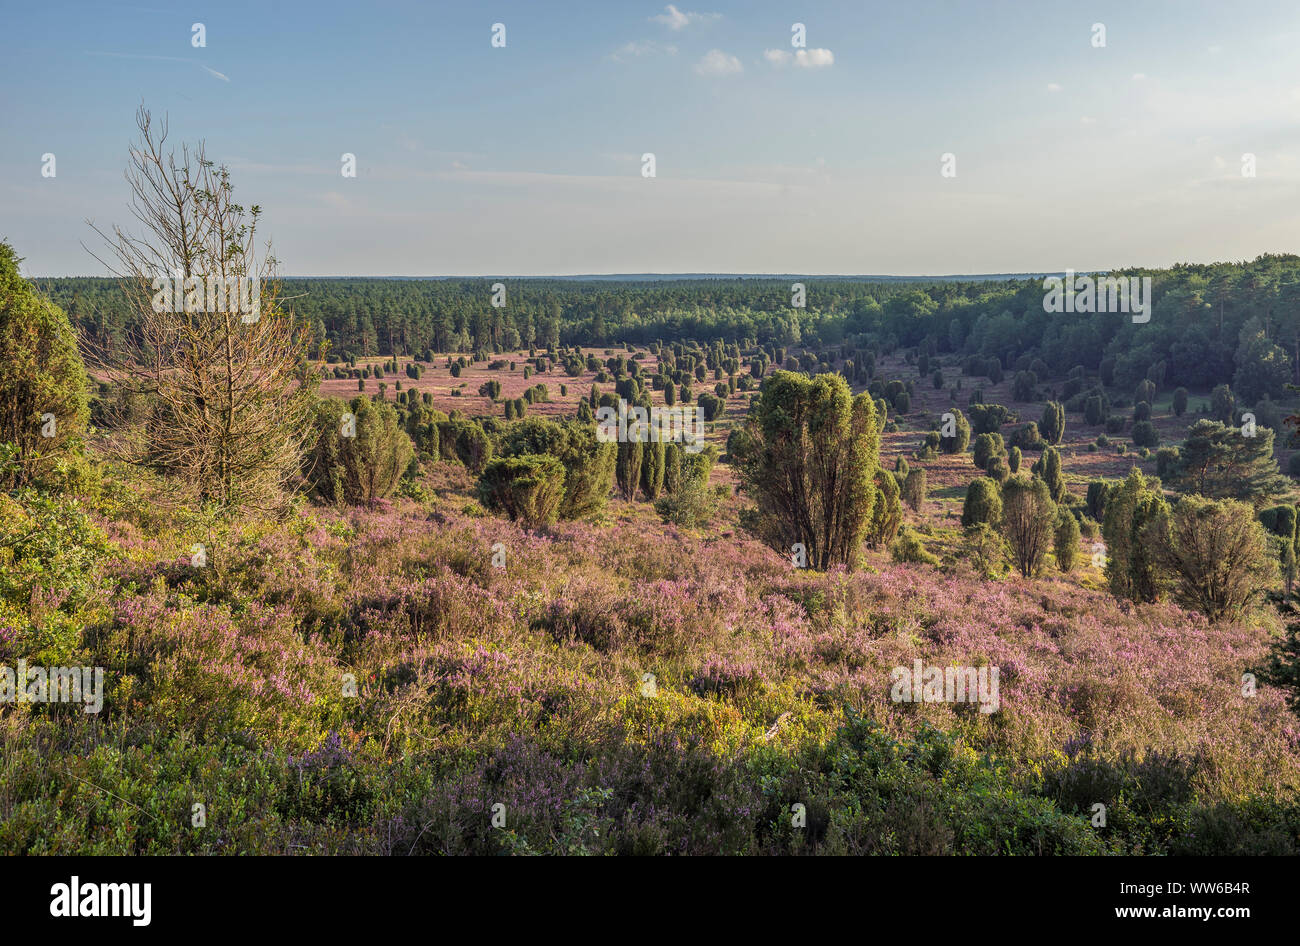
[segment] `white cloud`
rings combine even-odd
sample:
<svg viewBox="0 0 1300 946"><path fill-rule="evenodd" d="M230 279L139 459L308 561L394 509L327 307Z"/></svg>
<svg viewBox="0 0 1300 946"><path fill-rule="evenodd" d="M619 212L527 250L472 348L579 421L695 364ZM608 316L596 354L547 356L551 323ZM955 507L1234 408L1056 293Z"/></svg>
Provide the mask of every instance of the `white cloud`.
<svg viewBox="0 0 1300 946"><path fill-rule="evenodd" d="M606 57L610 60L620 62L660 53L671 56L676 54L678 50L675 45L662 45L653 41L630 41Z"/></svg>
<svg viewBox="0 0 1300 946"><path fill-rule="evenodd" d="M833 54L829 49L819 48L812 49L799 49L792 54L788 51L780 49L766 49L763 57L774 66L782 67L792 62L797 67L810 69L833 66L834 58Z"/></svg>
<svg viewBox="0 0 1300 946"><path fill-rule="evenodd" d="M1147 74L1139 72L1133 74L1131 78L1135 81L1143 81L1147 79Z"/></svg>
<svg viewBox="0 0 1300 946"><path fill-rule="evenodd" d="M1054 93L1062 91L1062 87L1060 84L1053 82L1047 84L1047 91Z"/></svg>
<svg viewBox="0 0 1300 946"><path fill-rule="evenodd" d="M709 76L723 76L737 74L743 71L743 67L739 59L718 49L712 49L695 65L694 69L697 74Z"/></svg>
<svg viewBox="0 0 1300 946"><path fill-rule="evenodd" d="M665 7L666 13L650 17L650 21L658 22L675 31L679 31L696 22L703 22L720 18L720 14L708 13L685 12L681 11L673 4L669 4Z"/></svg>
<svg viewBox="0 0 1300 946"><path fill-rule="evenodd" d="M821 68L833 65L834 59L833 53L828 49L820 48L800 49L796 51L794 59L795 65L802 68Z"/></svg>

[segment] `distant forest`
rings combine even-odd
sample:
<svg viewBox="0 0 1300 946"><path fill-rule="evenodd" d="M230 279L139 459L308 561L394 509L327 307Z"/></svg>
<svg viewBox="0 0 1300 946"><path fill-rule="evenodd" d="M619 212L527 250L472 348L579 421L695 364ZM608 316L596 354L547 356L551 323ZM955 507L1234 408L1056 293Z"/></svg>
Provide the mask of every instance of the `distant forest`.
<svg viewBox="0 0 1300 946"><path fill-rule="evenodd" d="M286 303L311 326L317 348L326 341L331 360L380 355L423 357L432 353L505 350L719 339L748 345L825 348L847 343L886 353L902 348L996 360L1008 371L1032 358L1061 376L1079 364L1119 387L1133 386L1154 373L1166 384L1201 389L1227 383L1242 401L1284 396L1287 383L1300 383L1300 256L1266 254L1251 262L1176 266L1167 270L1122 270L1112 275L1152 276L1153 306L1149 323L1134 324L1129 314L1053 314L1044 311L1042 280L912 282L806 278L806 307L792 307L791 279L671 279L617 282L602 280L506 279L506 306L492 307L491 279L285 279ZM35 278L32 282L69 313L75 325L102 344L133 330L133 320L116 282L104 277Z"/></svg>

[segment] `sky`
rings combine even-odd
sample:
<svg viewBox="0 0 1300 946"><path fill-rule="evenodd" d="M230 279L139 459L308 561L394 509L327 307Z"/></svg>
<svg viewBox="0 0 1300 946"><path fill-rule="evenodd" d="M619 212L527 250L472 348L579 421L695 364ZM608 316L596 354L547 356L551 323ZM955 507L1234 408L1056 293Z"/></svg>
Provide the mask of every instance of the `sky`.
<svg viewBox="0 0 1300 946"><path fill-rule="evenodd" d="M139 104L168 119L173 143L204 141L210 158L229 166L239 199L263 207L262 224L286 275L555 275L609 273L965 274L1103 269L1240 259L1300 249L1300 9L1296 2L1056 2L770 2L378 2L95 2L0 0L6 40L0 63L0 238L14 244L27 275L104 275L91 225L131 224L124 173ZM356 177L342 175L344 153L356 157ZM804 25L805 47L792 46L795 23ZM646 153L655 155L654 177L642 175ZM504 25L504 45L493 45L494 23ZM1243 174L1243 155L1254 155L1254 175Z"/></svg>

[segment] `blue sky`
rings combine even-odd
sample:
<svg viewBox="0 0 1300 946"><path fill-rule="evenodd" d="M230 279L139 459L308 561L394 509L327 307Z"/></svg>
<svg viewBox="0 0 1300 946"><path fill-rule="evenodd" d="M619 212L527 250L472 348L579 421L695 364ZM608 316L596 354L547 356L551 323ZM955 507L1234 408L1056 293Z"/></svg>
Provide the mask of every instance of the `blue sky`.
<svg viewBox="0 0 1300 946"><path fill-rule="evenodd" d="M87 221L128 224L123 173L138 103L169 117L173 142L205 139L209 156L230 166L240 199L260 205L284 272L294 275L526 275L625 272L728 272L936 274L1089 269L1240 258L1300 249L1300 7L1292 2L779 2L427 3L108 3L3 1L7 53L0 61L0 237L12 241L31 275L102 274ZM798 59L790 40L796 21L806 25L807 47ZM357 177L340 176L342 153L357 155ZM656 178L640 175L644 152L656 154ZM506 26L506 47L491 47L492 24ZM191 46L191 25L206 27L206 48ZM956 177L939 174L945 152L956 157ZM40 176L45 152L56 157L56 177ZM1256 155L1256 177L1240 173L1244 153ZM1105 48L1093 47L1093 23L1105 24Z"/></svg>

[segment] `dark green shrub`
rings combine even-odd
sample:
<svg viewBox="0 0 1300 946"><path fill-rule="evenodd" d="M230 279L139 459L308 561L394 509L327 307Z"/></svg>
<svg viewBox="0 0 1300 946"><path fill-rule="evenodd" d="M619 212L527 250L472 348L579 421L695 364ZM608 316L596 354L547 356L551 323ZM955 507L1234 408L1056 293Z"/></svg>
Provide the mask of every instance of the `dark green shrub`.
<svg viewBox="0 0 1300 946"><path fill-rule="evenodd" d="M493 446L490 438L479 424L458 417L439 424L440 452L444 459L455 459L462 463L471 473L480 474L493 453Z"/></svg>
<svg viewBox="0 0 1300 946"><path fill-rule="evenodd" d="M919 511L925 499L928 490L927 485L927 473L925 469L918 467L907 471L903 484L902 491L903 499L913 511Z"/></svg>
<svg viewBox="0 0 1300 946"><path fill-rule="evenodd" d="M334 399L318 402L314 416L315 435L304 458L304 475L314 496L326 502L360 504L388 497L396 488L414 453L411 439L400 426L396 409L390 403L357 397L350 404Z"/></svg>
<svg viewBox="0 0 1300 946"><path fill-rule="evenodd" d="M1101 395L1093 395L1086 398L1084 409L1085 420L1088 425L1095 426L1102 424L1106 416Z"/></svg>
<svg viewBox="0 0 1300 946"><path fill-rule="evenodd" d="M996 528L1001 518L1002 506L999 484L987 477L978 477L968 485L962 511L961 522L964 529L983 523Z"/></svg>
<svg viewBox="0 0 1300 946"><path fill-rule="evenodd" d="M1073 514L1065 510L1059 510L1054 536L1054 551L1058 567L1063 573L1071 571L1076 561L1081 536L1079 523Z"/></svg>
<svg viewBox="0 0 1300 946"><path fill-rule="evenodd" d="M1104 518L1107 497L1111 484L1103 480L1096 480L1089 482L1086 490L1085 507L1089 516L1099 522Z"/></svg>
<svg viewBox="0 0 1300 946"><path fill-rule="evenodd" d="M1054 401L1049 401L1046 405L1039 425L1042 436L1050 444L1060 444L1065 432L1065 409L1061 403Z"/></svg>
<svg viewBox="0 0 1300 946"><path fill-rule="evenodd" d="M987 469L991 458L1000 457L1004 455L1005 449L1002 435L995 433L981 433L975 439L972 451L972 456L975 466L980 469Z"/></svg>
<svg viewBox="0 0 1300 946"><path fill-rule="evenodd" d="M1040 450L1046 445L1040 434L1037 423L1033 422L1028 422L1011 433L1010 444L1023 450Z"/></svg>
<svg viewBox="0 0 1300 946"><path fill-rule="evenodd" d="M954 408L941 417L940 438L939 446L942 451L949 454L956 454L965 452L970 441L971 431L969 423L961 411Z"/></svg>
<svg viewBox="0 0 1300 946"><path fill-rule="evenodd" d="M1065 484L1060 456L1055 447L1047 447L1040 458L1031 468L1033 474L1044 481L1048 488L1051 499L1055 502L1059 502L1064 494Z"/></svg>
<svg viewBox="0 0 1300 946"><path fill-rule="evenodd" d="M1189 397L1187 389L1183 387L1179 387L1174 391L1172 405L1173 411L1175 415L1181 417L1187 410Z"/></svg>
<svg viewBox="0 0 1300 946"><path fill-rule="evenodd" d="M10 462L0 465L0 488L11 489L55 476L55 462L80 452L81 439L89 419L88 378L77 347L76 334L66 314L34 291L18 272L19 259L9 244L0 241L0 406L0 443L14 445Z"/></svg>
<svg viewBox="0 0 1300 946"><path fill-rule="evenodd" d="M1134 424L1131 434L1133 443L1136 447L1145 448L1157 447L1159 443L1159 433L1153 424L1147 419Z"/></svg>
<svg viewBox="0 0 1300 946"><path fill-rule="evenodd" d="M565 469L559 460L549 455L524 454L491 460L485 466L478 485L479 501L489 510L505 512L511 520L519 521L530 529L551 524L555 521L564 496Z"/></svg>

